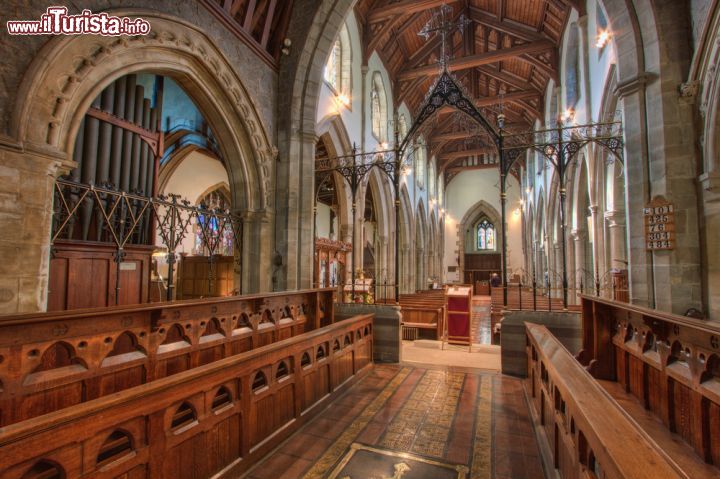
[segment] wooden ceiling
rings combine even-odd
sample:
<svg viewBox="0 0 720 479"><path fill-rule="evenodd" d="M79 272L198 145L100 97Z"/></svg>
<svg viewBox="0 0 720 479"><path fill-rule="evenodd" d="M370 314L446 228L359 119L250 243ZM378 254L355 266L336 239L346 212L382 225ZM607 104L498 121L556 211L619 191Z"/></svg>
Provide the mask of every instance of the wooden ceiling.
<svg viewBox="0 0 720 479"><path fill-rule="evenodd" d="M486 117L495 124L501 94L507 128L521 130L529 128L543 111L545 89L550 79L557 79L559 43L572 7L581 11L581 2L575 0L359 0L354 10L363 30L365 63L374 50L379 54L392 78L395 104L406 102L413 114L417 113L426 94L439 74L440 35L434 34L427 40L418 34L444 4L452 9L450 15L455 22L463 16L469 21L462 32L456 29L449 39L452 58L448 67L462 83ZM431 146L431 153L438 156L438 172L461 163L467 158L473 157L489 144L481 131L468 132L467 122L453 120L458 116L450 111L443 111L426 133Z"/></svg>
<svg viewBox="0 0 720 479"><path fill-rule="evenodd" d="M222 21L247 44L272 66L276 68L281 53L282 43L286 36L293 4L293 0L199 0L214 14Z"/></svg>

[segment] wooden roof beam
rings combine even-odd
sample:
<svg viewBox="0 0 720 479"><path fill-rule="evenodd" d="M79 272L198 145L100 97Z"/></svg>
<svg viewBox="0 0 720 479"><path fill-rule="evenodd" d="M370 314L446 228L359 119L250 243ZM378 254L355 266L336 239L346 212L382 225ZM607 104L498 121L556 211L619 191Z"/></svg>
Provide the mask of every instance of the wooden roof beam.
<svg viewBox="0 0 720 479"><path fill-rule="evenodd" d="M519 57L524 54L529 53L536 53L545 51L554 47L551 41L543 40L538 42L529 43L508 48L475 55L471 55L454 59L449 62L448 70L452 72L496 63L501 61ZM425 76L437 74L438 70L437 65L429 65L400 73L398 77L401 81L411 80L420 76Z"/></svg>
<svg viewBox="0 0 720 479"><path fill-rule="evenodd" d="M493 147L486 147L477 149L465 150L460 151L443 153L438 156L443 161L485 154L497 153L497 148Z"/></svg>
<svg viewBox="0 0 720 479"><path fill-rule="evenodd" d="M379 22L397 15L406 15L424 11L456 2L458 0L405 0L396 3L392 3L383 7L373 9L368 16L368 21L371 23Z"/></svg>
<svg viewBox="0 0 720 479"><path fill-rule="evenodd" d="M550 39L548 35L540 34L534 28L514 21L505 17L502 21L498 20L496 16L492 15L485 11L475 7L469 7L470 19L482 25L507 34L524 41L531 42L546 40Z"/></svg>

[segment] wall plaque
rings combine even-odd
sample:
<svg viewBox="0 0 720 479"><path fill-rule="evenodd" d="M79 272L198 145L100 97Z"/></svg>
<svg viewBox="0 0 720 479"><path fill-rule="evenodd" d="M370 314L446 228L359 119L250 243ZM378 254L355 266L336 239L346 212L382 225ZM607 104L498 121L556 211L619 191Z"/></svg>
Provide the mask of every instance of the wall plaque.
<svg viewBox="0 0 720 479"><path fill-rule="evenodd" d="M663 197L659 196L651 201L644 209L646 244L647 251L664 250L672 250L675 246L675 225L674 206Z"/></svg>

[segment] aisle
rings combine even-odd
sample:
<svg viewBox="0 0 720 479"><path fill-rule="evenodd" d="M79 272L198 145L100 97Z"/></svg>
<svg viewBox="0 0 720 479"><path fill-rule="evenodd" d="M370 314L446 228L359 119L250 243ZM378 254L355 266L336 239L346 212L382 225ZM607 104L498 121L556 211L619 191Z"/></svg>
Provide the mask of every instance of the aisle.
<svg viewBox="0 0 720 479"><path fill-rule="evenodd" d="M388 365L377 365L372 372L248 472L245 477L249 479L325 479L387 477L454 479L461 477L472 479L544 478L532 424L520 380L495 374L459 370L452 368L428 368Z"/></svg>
<svg viewBox="0 0 720 479"><path fill-rule="evenodd" d="M426 340L402 341L402 362L426 365L455 366L495 371L499 372L501 368L500 346L492 345L492 337L490 313L490 296L473 296L471 324L472 351L466 346L445 344L443 350L441 341Z"/></svg>

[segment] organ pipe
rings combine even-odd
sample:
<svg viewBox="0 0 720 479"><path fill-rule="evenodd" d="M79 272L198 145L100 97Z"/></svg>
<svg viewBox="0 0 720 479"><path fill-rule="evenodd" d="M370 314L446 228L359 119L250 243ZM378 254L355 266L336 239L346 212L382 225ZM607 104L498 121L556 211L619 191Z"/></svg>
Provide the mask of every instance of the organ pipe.
<svg viewBox="0 0 720 479"><path fill-rule="evenodd" d="M85 121L85 128L83 149L82 168L81 179L84 184L94 184L96 179L97 166L98 162L98 149L100 122L97 118L87 117ZM92 198L87 198L82 206L81 215L82 239L87 241L92 216L92 212L94 205ZM100 99L98 96L93 103L92 106L96 108L100 107Z"/></svg>
<svg viewBox="0 0 720 479"><path fill-rule="evenodd" d="M130 186L133 146L133 139L134 135L130 130L125 130L123 136L123 148L122 171L120 185L120 190L130 192ZM136 79L136 75L128 75L126 87L125 110L125 119L131 122L135 122L135 107Z"/></svg>
<svg viewBox="0 0 720 479"><path fill-rule="evenodd" d="M143 142L138 134L134 134L132 144L132 156L131 171L129 189L130 192L135 192L140 189L141 142L142 144ZM143 120L144 90L143 86L138 85L135 90L134 121L137 125L141 125Z"/></svg>
<svg viewBox="0 0 720 479"><path fill-rule="evenodd" d="M85 116L80 124L73 153L76 168L71 171L70 178L74 181L95 185L109 183L119 190L153 197L157 171L157 158L149 144L140 135L123 126L123 122L130 122L150 132L158 132L160 108L153 108L151 99L145 99L145 87L137 84L137 75L128 75L118 79L103 90L93 102L90 108L95 112ZM103 206L109 211L106 200L101 200L103 205L97 205L94 197L86 196L77 212L77 217L70 220L66 228L67 238L89 241L104 241L103 233L105 221L99 206ZM131 243L151 241L151 216L148 212ZM113 221L128 221L126 206L118 205ZM154 93L159 103L162 97L162 77L158 77ZM78 202L80 196L70 191L70 197ZM133 211L139 211L139 204L131 204ZM104 114L111 114L111 118L105 120ZM117 123L112 117L118 118Z"/></svg>
<svg viewBox="0 0 720 479"><path fill-rule="evenodd" d="M113 125L107 122L101 122L99 140L98 163L98 167L95 180L96 184L103 184L109 182L110 178L110 161L112 142ZM115 86L114 82L102 91L100 103L100 108L104 111L112 113L114 106ZM95 240L101 240L103 225L103 217L101 211L98 209L95 214ZM106 207L108 201L104 201Z"/></svg>
<svg viewBox="0 0 720 479"><path fill-rule="evenodd" d="M120 187L121 169L123 154L122 148L123 144L124 134L123 128L119 126L113 126L112 139L111 168L111 175L110 180L114 187ZM120 118L125 118L125 112L126 77L122 77L115 82L115 98L112 113Z"/></svg>

